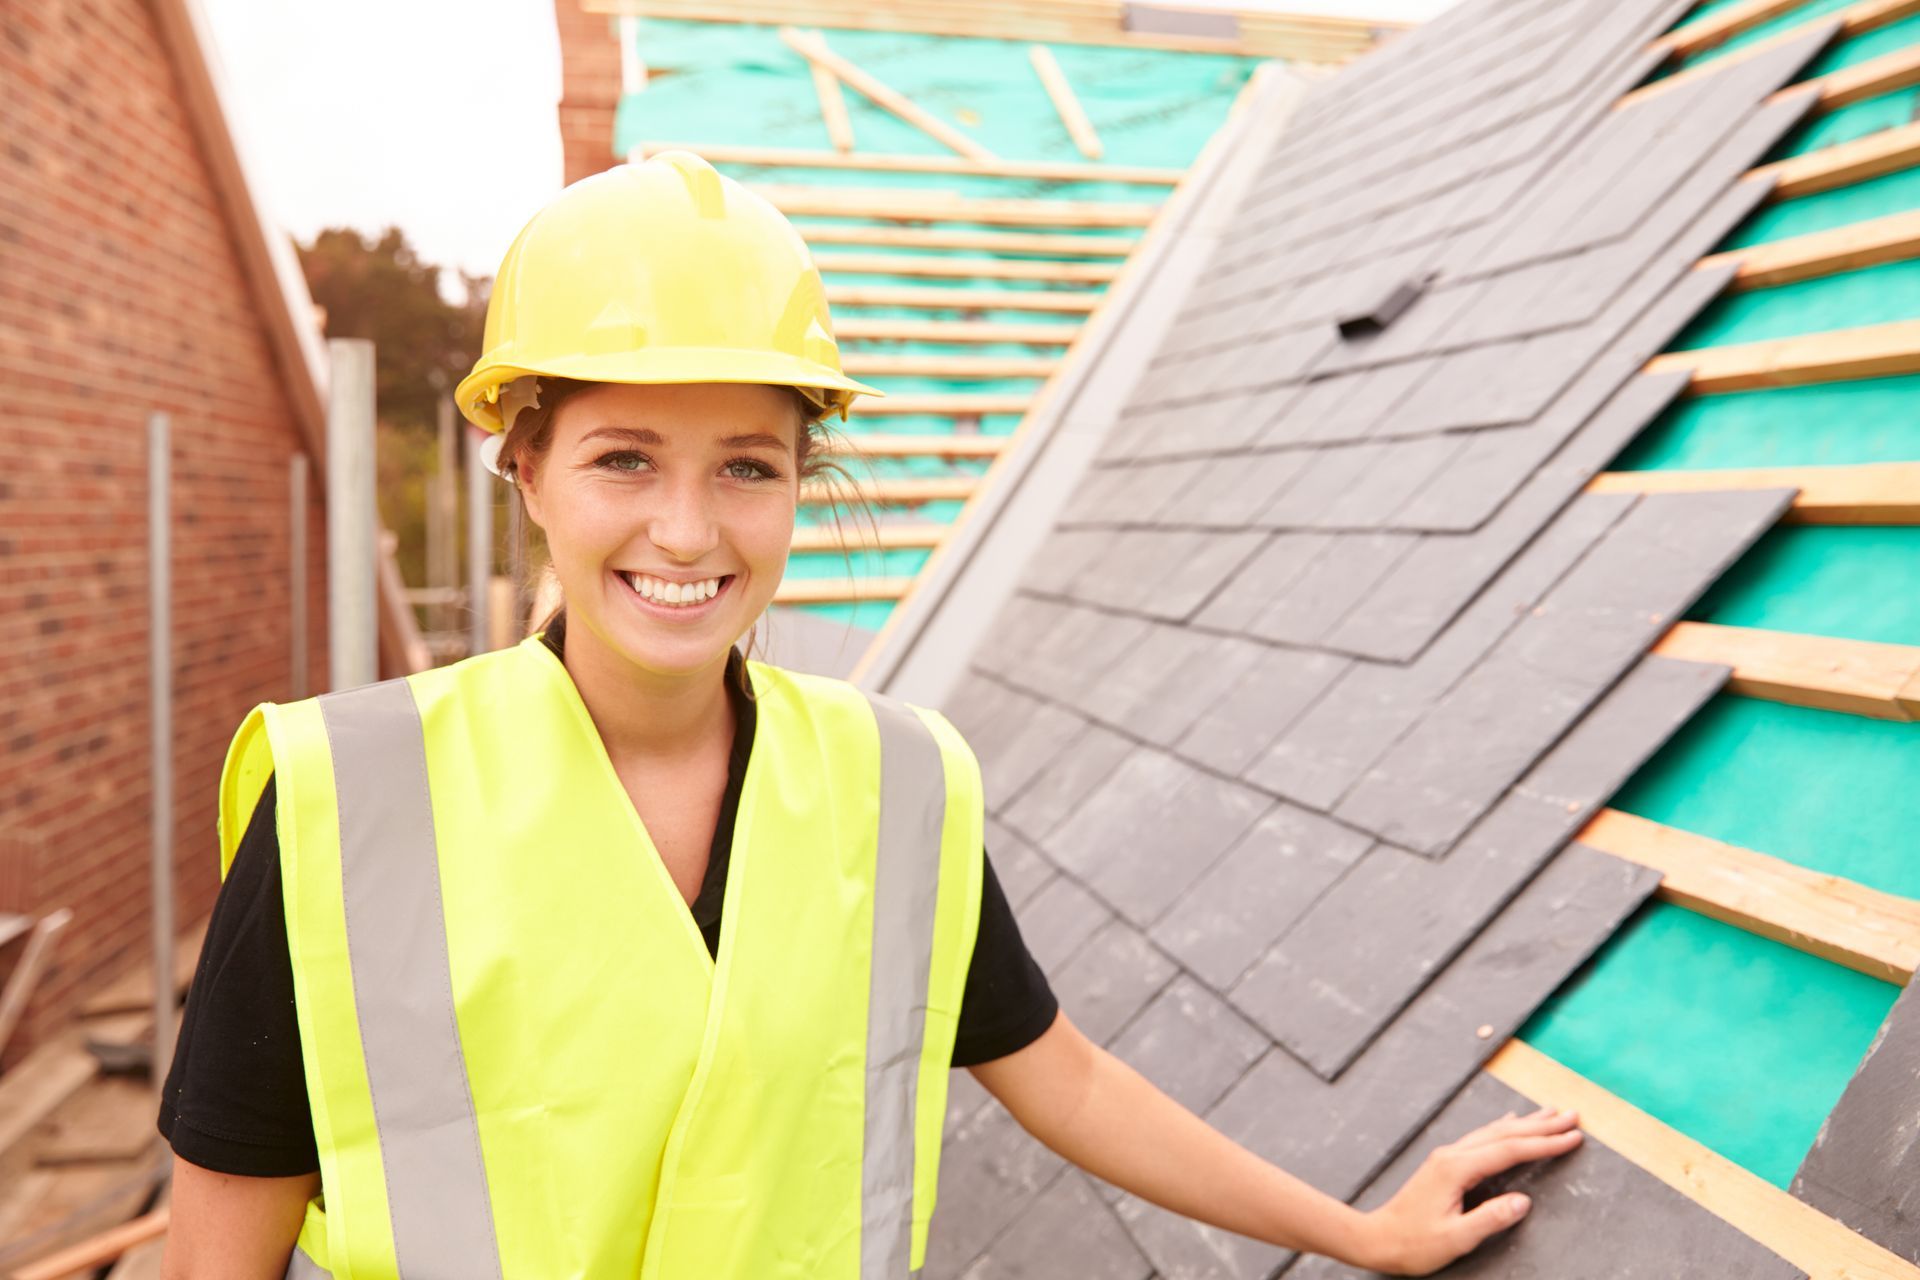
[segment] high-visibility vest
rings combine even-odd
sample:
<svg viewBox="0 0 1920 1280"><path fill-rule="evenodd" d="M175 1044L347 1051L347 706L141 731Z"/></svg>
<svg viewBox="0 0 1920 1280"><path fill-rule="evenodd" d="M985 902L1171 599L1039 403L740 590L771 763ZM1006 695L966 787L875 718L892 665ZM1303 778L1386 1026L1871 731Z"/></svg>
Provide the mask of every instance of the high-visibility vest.
<svg viewBox="0 0 1920 1280"><path fill-rule="evenodd" d="M277 779L277 822L298 1022L322 1178L289 1267L289 1276L699 1280L898 1280L921 1267L933 1207L952 1043L977 924L983 870L981 781L973 755L945 718L832 680L748 662L758 721L739 804L717 958L653 848L562 662L538 639L406 678L252 711L231 744L221 784L222 875L270 774Z"/></svg>

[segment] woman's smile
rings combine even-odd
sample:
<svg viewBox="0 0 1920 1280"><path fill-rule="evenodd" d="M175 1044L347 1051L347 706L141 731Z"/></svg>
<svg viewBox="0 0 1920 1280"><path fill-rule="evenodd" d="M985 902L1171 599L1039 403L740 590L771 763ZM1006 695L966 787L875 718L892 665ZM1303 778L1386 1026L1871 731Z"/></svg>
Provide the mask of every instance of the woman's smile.
<svg viewBox="0 0 1920 1280"><path fill-rule="evenodd" d="M691 581L668 579L636 571L615 571L615 576L626 588L624 593L649 615L675 624L684 624L703 620L718 610L738 575L728 574Z"/></svg>

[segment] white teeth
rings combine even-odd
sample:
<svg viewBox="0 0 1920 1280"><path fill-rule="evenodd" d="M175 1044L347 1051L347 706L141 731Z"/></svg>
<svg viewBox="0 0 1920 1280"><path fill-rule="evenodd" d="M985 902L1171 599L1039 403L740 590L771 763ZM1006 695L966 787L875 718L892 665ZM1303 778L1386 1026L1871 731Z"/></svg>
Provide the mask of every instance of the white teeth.
<svg viewBox="0 0 1920 1280"><path fill-rule="evenodd" d="M721 580L716 578L690 583L667 582L647 575L629 572L622 575L636 593L658 604L673 605L692 605L713 598L719 592Z"/></svg>

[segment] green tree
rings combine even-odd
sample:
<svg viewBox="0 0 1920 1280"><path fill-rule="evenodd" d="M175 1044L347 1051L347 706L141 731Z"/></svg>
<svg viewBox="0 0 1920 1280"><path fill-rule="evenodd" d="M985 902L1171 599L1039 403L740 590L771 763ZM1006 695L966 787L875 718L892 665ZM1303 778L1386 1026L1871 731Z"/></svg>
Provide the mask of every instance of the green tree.
<svg viewBox="0 0 1920 1280"><path fill-rule="evenodd" d="M442 268L423 261L399 228L391 227L373 239L352 228L327 228L298 251L313 300L324 310L326 336L370 339L376 348L376 400L379 423L378 462L379 504L383 523L399 537L398 562L406 582L418 586L426 581L426 485L437 464L436 409L478 357L491 279L459 273L466 301L449 303L441 291Z"/></svg>

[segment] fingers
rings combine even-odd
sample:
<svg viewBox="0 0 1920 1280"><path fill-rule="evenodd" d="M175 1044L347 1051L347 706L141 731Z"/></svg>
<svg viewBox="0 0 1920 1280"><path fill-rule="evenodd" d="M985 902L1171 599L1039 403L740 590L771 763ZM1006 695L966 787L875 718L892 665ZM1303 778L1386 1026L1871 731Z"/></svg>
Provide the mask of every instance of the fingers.
<svg viewBox="0 0 1920 1280"><path fill-rule="evenodd" d="M1577 1112L1541 1109L1527 1116L1517 1116L1511 1113L1504 1117L1467 1133L1452 1144L1455 1148L1466 1148L1481 1145L1487 1142L1516 1135L1558 1133L1573 1128L1578 1122Z"/></svg>
<svg viewBox="0 0 1920 1280"><path fill-rule="evenodd" d="M1458 1152L1455 1158L1455 1170L1466 1188L1521 1163L1562 1155L1576 1148L1584 1137L1578 1129L1570 1129L1562 1132L1520 1134L1487 1141Z"/></svg>
<svg viewBox="0 0 1920 1280"><path fill-rule="evenodd" d="M1490 1236L1512 1227L1525 1217L1531 1206L1530 1198L1519 1192L1492 1198L1461 1216L1455 1229L1455 1243L1462 1254L1476 1248Z"/></svg>

